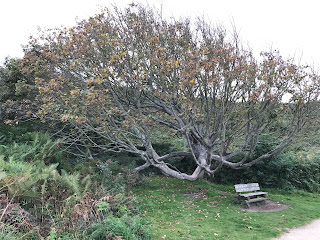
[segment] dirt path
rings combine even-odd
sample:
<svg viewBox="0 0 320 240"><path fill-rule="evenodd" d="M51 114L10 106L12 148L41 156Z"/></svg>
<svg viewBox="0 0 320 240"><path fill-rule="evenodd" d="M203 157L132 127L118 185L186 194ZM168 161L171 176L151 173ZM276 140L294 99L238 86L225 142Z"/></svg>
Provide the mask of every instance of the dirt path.
<svg viewBox="0 0 320 240"><path fill-rule="evenodd" d="M319 240L320 238L320 219L318 219L313 221L309 224L301 227L293 228L295 229L290 229L288 233L286 233L279 238L275 238L272 240Z"/></svg>
<svg viewBox="0 0 320 240"><path fill-rule="evenodd" d="M320 240L320 219L319 219L312 221L310 224L303 226L291 229L289 229L288 233L283 234L281 237L272 239L273 240ZM283 203L279 202L274 202L269 200L268 199L264 205L254 205L248 209L243 208L244 211L255 212L269 212L280 211L285 209L289 207L289 206Z"/></svg>

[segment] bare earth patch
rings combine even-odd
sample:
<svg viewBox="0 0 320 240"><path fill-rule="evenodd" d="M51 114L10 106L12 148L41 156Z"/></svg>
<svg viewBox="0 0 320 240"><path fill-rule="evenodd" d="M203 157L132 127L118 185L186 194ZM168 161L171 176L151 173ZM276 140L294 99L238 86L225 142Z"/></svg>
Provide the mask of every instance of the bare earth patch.
<svg viewBox="0 0 320 240"><path fill-rule="evenodd" d="M250 212L274 212L284 210L290 207L289 206L289 205L279 202L275 202L270 200L266 200L265 204L263 203L255 204L251 204L251 207L249 208L240 208L243 210Z"/></svg>
<svg viewBox="0 0 320 240"><path fill-rule="evenodd" d="M207 189L197 189L197 190L192 192L188 192L184 193L185 196L190 199L206 199L208 198L207 193Z"/></svg>

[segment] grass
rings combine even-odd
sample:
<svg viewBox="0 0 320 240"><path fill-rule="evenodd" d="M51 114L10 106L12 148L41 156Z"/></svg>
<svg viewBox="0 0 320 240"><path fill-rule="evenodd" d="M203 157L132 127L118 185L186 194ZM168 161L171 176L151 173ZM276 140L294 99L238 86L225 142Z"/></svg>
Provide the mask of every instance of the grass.
<svg viewBox="0 0 320 240"><path fill-rule="evenodd" d="M239 203L235 202L233 186L217 185L203 180L194 182L183 181L164 177L156 177L154 178L148 178L143 186L136 187L134 191L142 206L146 217L152 225L152 239L165 239L169 240L184 239L190 239L194 240L201 239L235 239L239 240L244 239L257 239L262 240L280 236L284 232L291 228L309 223L314 219L320 218L320 210L319 205L320 199L320 195L303 192L284 192L266 189L269 193L269 199L275 201L281 201L290 205L290 208L277 212L270 212L250 213L240 209ZM197 199L198 194L206 194Z"/></svg>

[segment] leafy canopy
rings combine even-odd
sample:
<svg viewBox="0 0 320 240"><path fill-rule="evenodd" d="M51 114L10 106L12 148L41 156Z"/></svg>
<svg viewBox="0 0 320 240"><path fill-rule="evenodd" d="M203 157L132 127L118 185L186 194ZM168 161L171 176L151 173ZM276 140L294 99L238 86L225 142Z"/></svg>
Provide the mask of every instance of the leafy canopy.
<svg viewBox="0 0 320 240"><path fill-rule="evenodd" d="M276 52L263 52L259 60L255 59L251 51L243 49L237 35L229 36L222 27L212 27L202 20L192 22L188 19L180 20L166 20L155 10L139 5L133 5L124 9L113 8L79 23L74 27L45 32L39 39L33 38L25 51L25 71L38 76L37 82L41 96L42 106L39 113L43 120L59 121L63 123L63 132L68 138L70 144L78 146L79 150L85 148L117 151L121 150L136 153L145 161L144 165L136 168L140 170L152 165L160 169L164 174L181 179L195 180L205 173L212 175L224 165L233 168L248 167L281 151L292 139L315 110L319 92L319 77L308 67L298 66L291 60L285 60ZM260 135L277 133L280 141L268 152L260 156L252 158L254 150L258 144ZM170 158L188 156L193 158L197 166L193 173L189 175L180 171L165 161ZM182 144L180 149L159 156L153 145L167 139L181 139ZM278 126L283 119L281 131Z"/></svg>

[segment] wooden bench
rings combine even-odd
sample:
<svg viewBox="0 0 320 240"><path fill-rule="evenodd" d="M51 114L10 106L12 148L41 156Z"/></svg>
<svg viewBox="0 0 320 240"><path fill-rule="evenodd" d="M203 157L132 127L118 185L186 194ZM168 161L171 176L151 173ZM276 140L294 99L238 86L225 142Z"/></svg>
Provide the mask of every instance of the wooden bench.
<svg viewBox="0 0 320 240"><path fill-rule="evenodd" d="M238 194L237 193L236 198L241 199L239 200L244 199L245 202L250 209L250 203L258 202L267 200L267 192L259 192L260 188L258 183L250 183L248 184L238 184L234 185L235 189Z"/></svg>

